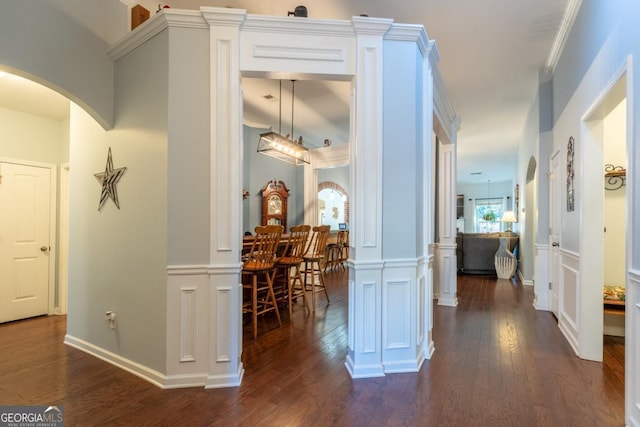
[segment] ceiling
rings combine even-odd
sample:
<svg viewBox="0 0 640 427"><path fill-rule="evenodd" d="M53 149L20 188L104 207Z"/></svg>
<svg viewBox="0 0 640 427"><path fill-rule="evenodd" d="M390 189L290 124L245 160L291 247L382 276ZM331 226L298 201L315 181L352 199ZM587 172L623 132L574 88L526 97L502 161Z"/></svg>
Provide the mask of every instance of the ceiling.
<svg viewBox="0 0 640 427"><path fill-rule="evenodd" d="M365 13L370 16L392 18L394 22L424 25L429 38L435 40L440 54L439 68L449 97L461 122L457 142L459 183L496 182L513 179L517 162L517 151L530 107L537 94L539 72L544 68L562 24L568 0L402 0L394 2L386 0L325 0L320 4L306 3L310 18L346 19ZM303 136L306 146L321 146L326 138L336 144L348 142L349 83L298 80L295 85L294 120L294 137ZM245 124L291 132L291 81L282 82L282 109L280 114L280 89L278 80L243 79L243 88L245 96L244 115ZM55 94L40 93L34 86L13 78L0 77L0 107L13 108L59 119L65 110L68 115L68 105ZM298 0L171 0L172 8L196 9L202 6L231 6L245 8L250 13L284 16L302 2ZM105 28L100 36L112 43L116 37L103 26L88 27L96 31ZM157 2L144 0L139 2L154 12Z"/></svg>

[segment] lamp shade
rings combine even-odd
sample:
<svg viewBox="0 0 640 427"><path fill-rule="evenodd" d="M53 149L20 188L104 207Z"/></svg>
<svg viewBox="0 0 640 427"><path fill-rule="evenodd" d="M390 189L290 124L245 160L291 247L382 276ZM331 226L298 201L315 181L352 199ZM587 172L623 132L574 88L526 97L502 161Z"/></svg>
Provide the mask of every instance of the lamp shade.
<svg viewBox="0 0 640 427"><path fill-rule="evenodd" d="M300 143L297 143L275 132L268 132L260 135L257 152L270 156L295 165L301 165L305 163L310 164L309 150Z"/></svg>
<svg viewBox="0 0 640 427"><path fill-rule="evenodd" d="M502 222L511 223L517 222L514 211L505 211L501 220Z"/></svg>
<svg viewBox="0 0 640 427"><path fill-rule="evenodd" d="M502 222L507 223L507 231L511 232L511 223L513 223L517 222L517 220L515 216L514 211L505 211L503 215L501 220Z"/></svg>

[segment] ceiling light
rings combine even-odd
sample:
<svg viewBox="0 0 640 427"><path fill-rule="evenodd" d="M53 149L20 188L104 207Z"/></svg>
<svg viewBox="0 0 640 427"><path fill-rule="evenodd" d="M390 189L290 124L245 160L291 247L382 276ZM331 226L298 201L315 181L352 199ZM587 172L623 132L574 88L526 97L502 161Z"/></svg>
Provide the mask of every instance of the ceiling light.
<svg viewBox="0 0 640 427"><path fill-rule="evenodd" d="M261 134L260 137L257 150L258 152L295 165L310 164L309 151L303 144L301 135L298 141L293 140L281 135L281 87L282 83L280 81L280 100L279 133L269 132ZM293 136L294 102L295 92L295 81L292 79L292 107L291 136Z"/></svg>

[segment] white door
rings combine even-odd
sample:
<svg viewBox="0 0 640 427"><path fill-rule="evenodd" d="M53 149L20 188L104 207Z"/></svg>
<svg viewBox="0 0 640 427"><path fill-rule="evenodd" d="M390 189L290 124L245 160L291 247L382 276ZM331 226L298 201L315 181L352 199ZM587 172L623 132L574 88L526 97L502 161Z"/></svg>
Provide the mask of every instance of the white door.
<svg viewBox="0 0 640 427"><path fill-rule="evenodd" d="M50 235L50 216L51 170L48 168L0 162L0 323L48 313Z"/></svg>
<svg viewBox="0 0 640 427"><path fill-rule="evenodd" d="M549 282L550 296L550 307L553 314L558 318L559 296L559 289L560 237L561 207L561 175L560 162L561 158L559 150L552 155L550 160L549 191L549 207L550 211L549 218L549 240L550 248L549 252L550 256L549 262L550 270Z"/></svg>

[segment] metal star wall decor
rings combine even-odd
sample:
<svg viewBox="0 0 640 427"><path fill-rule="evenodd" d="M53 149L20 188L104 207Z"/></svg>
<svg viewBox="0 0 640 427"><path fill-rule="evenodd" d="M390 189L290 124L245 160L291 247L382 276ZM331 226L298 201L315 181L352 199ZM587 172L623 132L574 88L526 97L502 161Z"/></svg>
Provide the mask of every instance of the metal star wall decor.
<svg viewBox="0 0 640 427"><path fill-rule="evenodd" d="M102 186L101 196L98 209L100 212L110 197L118 209L120 209L117 191L117 184L128 168L126 167L115 169L113 167L111 148L109 147L107 160L105 170L104 172L93 174Z"/></svg>

